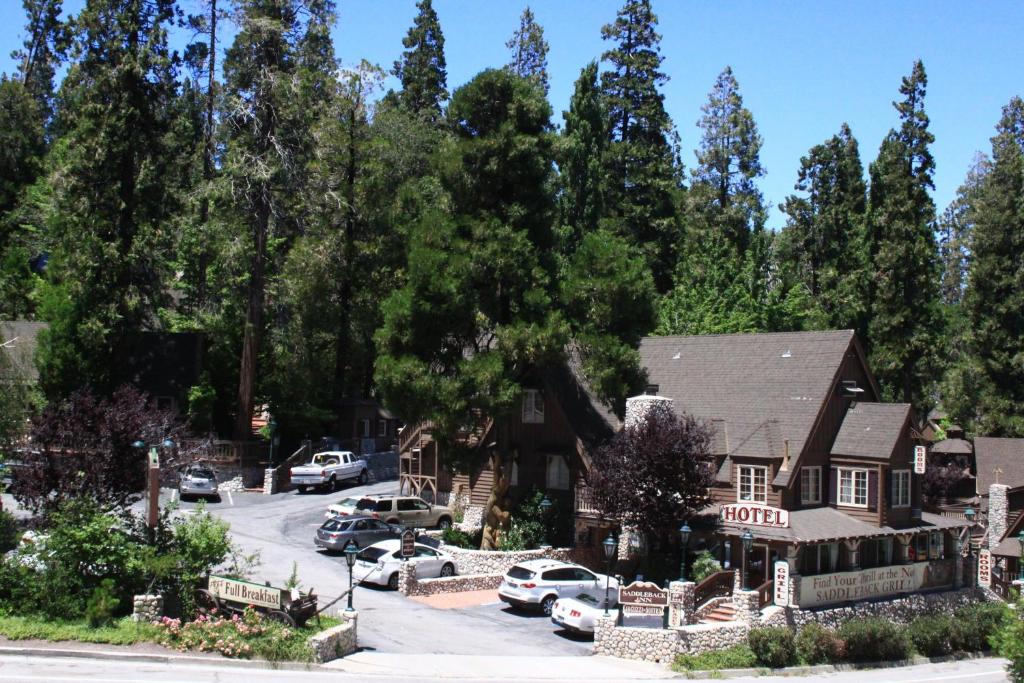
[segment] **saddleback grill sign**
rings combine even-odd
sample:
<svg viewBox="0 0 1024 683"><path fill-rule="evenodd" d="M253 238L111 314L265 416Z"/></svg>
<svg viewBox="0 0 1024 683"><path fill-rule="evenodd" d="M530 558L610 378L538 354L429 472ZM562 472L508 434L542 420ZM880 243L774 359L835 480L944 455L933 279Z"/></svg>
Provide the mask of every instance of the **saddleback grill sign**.
<svg viewBox="0 0 1024 683"><path fill-rule="evenodd" d="M763 505L748 503L723 504L720 509L720 518L722 522L776 528L789 528L789 511L782 509Z"/></svg>

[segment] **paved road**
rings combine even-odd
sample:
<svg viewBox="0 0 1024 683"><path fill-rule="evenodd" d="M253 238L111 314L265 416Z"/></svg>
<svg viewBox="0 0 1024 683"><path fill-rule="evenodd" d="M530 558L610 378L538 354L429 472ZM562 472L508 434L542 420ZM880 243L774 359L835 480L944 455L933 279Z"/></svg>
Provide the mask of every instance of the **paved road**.
<svg viewBox="0 0 1024 683"><path fill-rule="evenodd" d="M359 640L361 646L374 651L393 653L507 654L511 649L524 655L589 655L592 650L592 643L557 630L540 615L514 613L499 603L454 609L436 609L405 598L397 593L370 586L360 586L354 593L354 604L359 613ZM208 504L206 508L230 523L233 537L246 552L259 552L261 564L253 573L255 578L281 585L291 574L294 562L304 589L315 588L322 605L341 594L348 586L348 570L342 555L325 555L313 546L314 531L323 521L327 505L337 499L374 493L396 493L396 481L346 487L335 493L286 493L270 496L254 493L225 494L221 502ZM194 509L197 503L183 502L182 511Z"/></svg>

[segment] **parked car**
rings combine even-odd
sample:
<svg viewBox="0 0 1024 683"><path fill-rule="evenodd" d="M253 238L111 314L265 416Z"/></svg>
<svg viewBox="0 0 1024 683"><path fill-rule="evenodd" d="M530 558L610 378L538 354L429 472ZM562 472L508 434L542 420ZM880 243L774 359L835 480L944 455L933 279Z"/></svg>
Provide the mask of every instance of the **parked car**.
<svg viewBox="0 0 1024 683"><path fill-rule="evenodd" d="M356 511L393 524L401 524L409 528L420 528L437 527L443 529L450 528L455 515L449 507L430 504L418 497L389 495L375 495L362 498L357 505Z"/></svg>
<svg viewBox="0 0 1024 683"><path fill-rule="evenodd" d="M368 582L387 587L396 591L398 587L399 569L402 562L400 538L380 542L364 549L356 556L356 572L362 582ZM407 560L417 566L417 578L430 578L454 576L458 570L454 557L443 551L429 547L420 543L415 543L415 556Z"/></svg>
<svg viewBox="0 0 1024 683"><path fill-rule="evenodd" d="M617 591L619 584L616 578L595 573L580 565L547 559L538 559L519 563L507 571L499 587L499 598L514 608L524 609L528 608L539 609L547 616L551 616L555 601L562 598L574 598L582 593L595 594L603 594L607 580L609 588Z"/></svg>
<svg viewBox="0 0 1024 683"><path fill-rule="evenodd" d="M314 454L309 463L291 469L291 483L296 485L300 493L304 493L308 487L316 487L334 490L345 480L356 480L361 484L366 484L368 480L368 470L366 462L349 451L325 451Z"/></svg>
<svg viewBox="0 0 1024 683"><path fill-rule="evenodd" d="M192 498L204 498L220 500L217 477L213 469L206 465L198 464L193 464L186 467L180 475L178 491L181 499Z"/></svg>
<svg viewBox="0 0 1024 683"><path fill-rule="evenodd" d="M329 518L337 516L348 516L357 514L356 508L361 498L348 497L340 500L328 506L325 516Z"/></svg>
<svg viewBox="0 0 1024 683"><path fill-rule="evenodd" d="M351 540L360 548L365 547L384 540L399 537L402 531L401 527L388 524L379 520L364 516L333 517L322 524L317 530L315 536L315 545L329 551L340 551L344 549L347 543Z"/></svg>
<svg viewBox="0 0 1024 683"><path fill-rule="evenodd" d="M595 597L589 593L580 593L574 598L560 598L555 601L552 607L551 618L553 623L566 630L577 633L593 633L595 628L596 620L605 613L605 601L602 593L600 598ZM617 604L617 590L613 593L609 591L608 609L614 609Z"/></svg>

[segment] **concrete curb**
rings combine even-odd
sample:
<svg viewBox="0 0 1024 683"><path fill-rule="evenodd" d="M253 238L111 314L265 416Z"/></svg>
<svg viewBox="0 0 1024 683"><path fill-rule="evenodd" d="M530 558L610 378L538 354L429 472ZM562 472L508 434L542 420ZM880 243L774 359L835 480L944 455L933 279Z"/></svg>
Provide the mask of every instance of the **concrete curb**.
<svg viewBox="0 0 1024 683"><path fill-rule="evenodd" d="M60 658L78 658L152 663L223 666L265 669L322 671L327 670L317 664L293 662L272 662L264 660L256 660L204 657L176 654L140 653L123 651L80 649L70 649L43 647L22 647L0 646L0 656L38 656Z"/></svg>
<svg viewBox="0 0 1024 683"><path fill-rule="evenodd" d="M899 668L932 663L940 663L987 658L996 658L992 652L976 652L959 655L952 655L932 658L919 656L904 660L852 663L829 664L780 668L776 669L765 667L676 672L681 676L690 679L715 679L766 676L802 676L826 673L836 673L865 670Z"/></svg>

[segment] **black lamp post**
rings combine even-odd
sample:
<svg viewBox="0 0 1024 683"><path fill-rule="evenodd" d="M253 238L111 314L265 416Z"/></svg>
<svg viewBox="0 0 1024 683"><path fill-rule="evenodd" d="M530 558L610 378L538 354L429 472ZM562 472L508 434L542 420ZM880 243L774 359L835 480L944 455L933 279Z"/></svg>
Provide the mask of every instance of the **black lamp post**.
<svg viewBox="0 0 1024 683"><path fill-rule="evenodd" d="M1021 558L1018 559L1019 570L1018 573L1018 580L1024 582L1024 530L1018 536L1018 541L1020 545L1021 551Z"/></svg>
<svg viewBox="0 0 1024 683"><path fill-rule="evenodd" d="M753 536L749 529L744 529L741 535L743 555L742 558L742 584L743 590L749 590L747 566L748 562L748 556L751 551L753 543Z"/></svg>
<svg viewBox="0 0 1024 683"><path fill-rule="evenodd" d="M681 561L680 582L686 582L686 558L691 531L688 523L684 521L683 525L680 527L679 532L681 544Z"/></svg>
<svg viewBox="0 0 1024 683"><path fill-rule="evenodd" d="M543 533L542 535L541 544L543 546L549 545L547 528L548 524L548 517L549 511L553 505L546 495L545 495L540 503L541 517Z"/></svg>
<svg viewBox="0 0 1024 683"><path fill-rule="evenodd" d="M349 572L349 583L348 602L346 612L350 612L354 611L353 606L353 570L356 558L359 551L354 542L350 540L345 546L344 553Z"/></svg>
<svg viewBox="0 0 1024 683"><path fill-rule="evenodd" d="M610 575L612 563L617 554L617 542L610 532L607 537L602 543L606 564L606 578L605 601L605 607L604 616L609 617L609 595Z"/></svg>
<svg viewBox="0 0 1024 683"><path fill-rule="evenodd" d="M275 441L277 440L276 433L278 425L275 418L271 416L268 422L268 427L270 439L269 454L269 459L272 466L275 462L274 458L275 452Z"/></svg>

